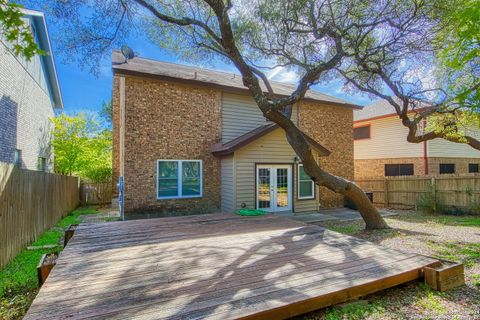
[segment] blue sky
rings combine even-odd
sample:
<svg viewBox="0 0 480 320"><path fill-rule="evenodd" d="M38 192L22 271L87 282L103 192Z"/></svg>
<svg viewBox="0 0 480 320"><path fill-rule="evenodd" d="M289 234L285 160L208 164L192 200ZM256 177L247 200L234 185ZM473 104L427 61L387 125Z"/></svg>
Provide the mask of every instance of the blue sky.
<svg viewBox="0 0 480 320"><path fill-rule="evenodd" d="M84 110L96 111L100 110L103 101L107 101L111 100L112 74L110 60L106 59L102 61L100 71L98 76L93 75L86 69L80 68L75 62L71 63L64 63L57 53L56 59L57 71L63 96L64 106L64 111L71 114ZM138 56L148 58L171 62L182 63L178 58L146 40L138 38L128 40L127 43L135 52ZM341 88L342 86L340 81L333 81L330 85L316 86L315 89L324 93L344 99L349 102L361 105L366 105L372 101L367 96L358 94L354 95L344 93ZM295 82L296 75L293 72L280 69L276 69L270 73L271 79L286 82ZM235 71L234 67L225 64L219 61L218 63L213 63L213 68L219 70L233 72ZM54 55L58 52L54 38L51 38ZM55 33L53 24L49 22L47 17L47 21L51 34ZM212 69L211 63L208 67Z"/></svg>

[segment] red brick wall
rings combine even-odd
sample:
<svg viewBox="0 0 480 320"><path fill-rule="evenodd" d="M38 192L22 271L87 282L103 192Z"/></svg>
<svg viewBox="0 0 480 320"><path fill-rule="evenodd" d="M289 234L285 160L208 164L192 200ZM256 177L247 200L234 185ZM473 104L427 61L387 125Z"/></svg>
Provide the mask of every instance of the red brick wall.
<svg viewBox="0 0 480 320"><path fill-rule="evenodd" d="M299 108L298 114L299 120L299 127L306 133L322 145L332 152L328 157L319 157L320 166L328 172L353 181L354 173L353 148L353 109L336 106L331 106L310 102L301 102ZM325 188L321 187L319 190L319 201L320 207L340 207L344 205L344 197Z"/></svg>
<svg viewBox="0 0 480 320"><path fill-rule="evenodd" d="M172 212L187 213L200 213L216 211L220 206L220 161L209 152L210 145L220 141L221 129L221 94L219 90L203 87L195 87L186 85L130 76L126 76L125 95L125 163L124 168L125 211L126 215L137 213L168 213ZM203 159L203 198L166 200L157 200L156 187L156 162L160 159ZM114 84L113 114L115 123L119 123L117 97L119 97L117 75ZM114 171L118 176L118 161L114 160ZM118 140L118 135L114 125L114 145ZM114 147L114 158L118 160L118 152Z"/></svg>

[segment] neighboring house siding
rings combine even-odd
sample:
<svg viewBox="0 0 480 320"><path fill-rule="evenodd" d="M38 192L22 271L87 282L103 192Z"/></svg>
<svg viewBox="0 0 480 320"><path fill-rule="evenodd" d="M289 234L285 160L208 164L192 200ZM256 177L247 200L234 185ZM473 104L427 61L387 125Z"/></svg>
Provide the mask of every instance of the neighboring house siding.
<svg viewBox="0 0 480 320"><path fill-rule="evenodd" d="M468 163L478 163L480 159L480 152L464 144L450 142L443 139L436 139L419 143L410 143L407 141L408 129L404 127L396 116L373 120L366 120L354 123L354 127L360 127L366 125L370 125L370 139L357 140L354 142L355 160L355 179L359 179L375 177L383 177L385 174L385 164L414 164L414 175L424 175L426 174L435 175L439 174L439 167L440 163L450 163L455 164L455 174L462 174L468 173ZM471 130L469 134L475 136L480 137L479 130Z"/></svg>
<svg viewBox="0 0 480 320"><path fill-rule="evenodd" d="M235 210L235 160L233 155L221 158L221 208L223 212L231 212Z"/></svg>
<svg viewBox="0 0 480 320"><path fill-rule="evenodd" d="M236 208L241 208L243 202L249 208L256 208L255 180L256 172L255 164L276 164L283 164L294 165L294 161L295 153L287 141L283 129L280 128L260 138L235 152L236 184ZM316 211L317 207L317 199L302 201L301 205L297 208L297 204L296 197L294 197L293 207L296 212L305 211ZM297 176L293 176L292 182L295 186Z"/></svg>
<svg viewBox="0 0 480 320"><path fill-rule="evenodd" d="M480 151L473 148L468 145L464 144L447 141L443 139L434 139L427 142L428 148L427 153L429 157L462 158L480 158ZM468 134L480 139L480 133L478 129L476 130L471 130Z"/></svg>
<svg viewBox="0 0 480 320"><path fill-rule="evenodd" d="M353 118L353 109L305 101L300 103L298 110L298 119L300 128L312 138L332 152L328 157L320 157L319 161L321 168L332 174L343 177L352 181L354 177L353 138L353 130L352 126ZM319 189L319 207L339 207L344 205L344 197L329 190L323 187Z"/></svg>
<svg viewBox="0 0 480 320"><path fill-rule="evenodd" d="M213 212L220 209L220 160L212 155L209 150L210 146L220 141L221 127L220 121L221 91L212 88L198 87L131 76L125 76L125 119L124 188L125 192L124 207L126 218L136 213L144 214L151 212L156 214ZM157 178L156 161L160 159L173 159L177 160L198 159L203 161L203 198L180 199L157 200L156 180ZM118 74L114 83L114 117L118 118L119 97ZM118 132L118 121L114 128L114 143L119 143ZM119 161L114 161L114 166L118 166ZM114 168L114 172L119 172L119 168ZM114 152L118 158L118 150Z"/></svg>
<svg viewBox="0 0 480 320"><path fill-rule="evenodd" d="M225 143L234 139L266 123L266 120L258 106L256 104L251 96L227 93L223 93L222 98L222 143ZM292 115L291 119L296 123L297 115L297 109L295 106L292 111Z"/></svg>
<svg viewBox="0 0 480 320"><path fill-rule="evenodd" d="M370 139L356 140L354 144L354 149L355 159L407 158L418 157L423 157L423 143L411 143L406 140L408 130L406 127L402 126L400 120L396 117L389 117L387 118L355 123L353 127L358 127L370 124Z"/></svg>
<svg viewBox="0 0 480 320"><path fill-rule="evenodd" d="M53 170L53 158L50 140L50 125L49 118L54 117L54 111L48 90L45 83L45 76L38 56L33 58L32 62L26 62L25 67L20 62L8 49L0 39L0 108L2 116L0 118L0 161L13 162L15 149L21 149L21 167L27 169L36 170L38 157L43 157L47 159L47 170Z"/></svg>

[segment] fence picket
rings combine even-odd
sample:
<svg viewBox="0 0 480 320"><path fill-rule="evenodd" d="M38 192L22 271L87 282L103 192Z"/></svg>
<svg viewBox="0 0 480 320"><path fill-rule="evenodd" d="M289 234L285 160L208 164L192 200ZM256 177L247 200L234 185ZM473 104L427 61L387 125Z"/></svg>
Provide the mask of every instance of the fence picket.
<svg viewBox="0 0 480 320"><path fill-rule="evenodd" d="M472 204L476 203L480 205L480 175L462 176L426 176L425 177L409 176L361 179L355 181L364 191L373 193L374 204L380 207L407 208L411 208L415 207L420 196L432 192L434 198L439 200L442 204L448 207L469 208ZM428 187L432 184L432 188Z"/></svg>
<svg viewBox="0 0 480 320"><path fill-rule="evenodd" d="M0 267L5 265L29 243L33 241L43 232L54 225L63 217L79 205L79 178L35 171L24 170L17 168L10 164L0 163Z"/></svg>

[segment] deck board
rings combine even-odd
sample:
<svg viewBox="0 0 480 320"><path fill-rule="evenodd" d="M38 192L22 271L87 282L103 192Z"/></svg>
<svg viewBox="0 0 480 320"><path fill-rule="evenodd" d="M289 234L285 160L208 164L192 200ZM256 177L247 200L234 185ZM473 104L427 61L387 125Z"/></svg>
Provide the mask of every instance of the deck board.
<svg viewBox="0 0 480 320"><path fill-rule="evenodd" d="M272 215L257 217L244 217L228 214L211 214L207 215L80 225L58 261L24 319L190 319L285 318L327 306L419 278L423 267L437 263L435 259L385 248L360 239L330 231L314 225L308 225Z"/></svg>

